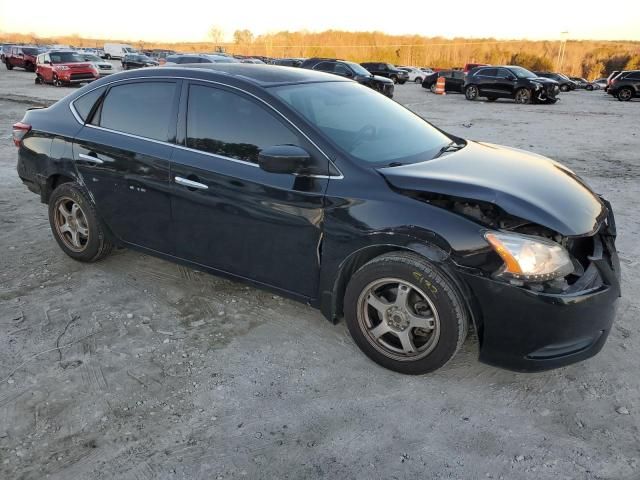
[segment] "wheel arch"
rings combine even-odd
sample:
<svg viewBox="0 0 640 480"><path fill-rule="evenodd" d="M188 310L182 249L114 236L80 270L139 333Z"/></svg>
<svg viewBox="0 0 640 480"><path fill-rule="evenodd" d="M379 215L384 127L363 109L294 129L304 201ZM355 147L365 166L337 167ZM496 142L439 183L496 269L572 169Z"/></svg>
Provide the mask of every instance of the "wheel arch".
<svg viewBox="0 0 640 480"><path fill-rule="evenodd" d="M448 264L449 254L437 245L417 239L404 244L381 243L370 245L357 249L347 256L343 262L339 265L331 292L322 292L320 303L320 310L325 317L333 323L338 323L344 312L344 298L347 286L352 275L361 267L376 257L393 252L408 252L417 254L436 266L456 287L469 317L477 333L481 345L482 342L482 320L478 303L473 293L469 287L453 270Z"/></svg>
<svg viewBox="0 0 640 480"><path fill-rule="evenodd" d="M44 187L41 191L41 198L42 202L48 204L51 195L54 190L60 185L65 183L76 182L77 179L66 173L53 173L47 177Z"/></svg>

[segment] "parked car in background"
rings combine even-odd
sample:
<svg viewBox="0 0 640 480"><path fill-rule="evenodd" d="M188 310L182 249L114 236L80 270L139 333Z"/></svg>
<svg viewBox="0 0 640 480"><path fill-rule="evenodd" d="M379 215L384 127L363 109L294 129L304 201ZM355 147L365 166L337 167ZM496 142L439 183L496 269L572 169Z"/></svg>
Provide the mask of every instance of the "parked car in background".
<svg viewBox="0 0 640 480"><path fill-rule="evenodd" d="M38 55L36 65L36 76L35 83L40 84L48 83L60 87L80 83L91 82L99 78L100 74L94 65L90 62L85 61L81 55L73 51L67 50L53 50Z"/></svg>
<svg viewBox="0 0 640 480"><path fill-rule="evenodd" d="M146 55L140 54L127 54L122 58L121 62L123 70L127 70L139 68L159 66L159 62Z"/></svg>
<svg viewBox="0 0 640 480"><path fill-rule="evenodd" d="M304 68L338 75L342 77L349 78L361 84L369 87L381 93L390 98L394 96L394 82L386 77L376 76L372 74L359 64L352 62L337 59L323 58L313 58L305 60L300 67Z"/></svg>
<svg viewBox="0 0 640 480"><path fill-rule="evenodd" d="M613 70L607 78L607 83L605 87L605 92L609 93L608 92L608 89L612 81L615 77L621 73L621 71L615 70Z"/></svg>
<svg viewBox="0 0 640 480"><path fill-rule="evenodd" d="M304 61L306 59L304 58L277 58L279 59L274 59L272 63L274 65L294 67L300 67Z"/></svg>
<svg viewBox="0 0 640 480"><path fill-rule="evenodd" d="M215 63L240 63L237 59L229 56L217 54L177 54L175 55L171 55L167 57L164 66L169 66L179 64Z"/></svg>
<svg viewBox="0 0 640 480"><path fill-rule="evenodd" d="M428 89L432 92L435 93L438 78L443 77L445 80L445 92L463 93L465 75L462 71L454 70L441 70L436 72L426 75L422 83L422 87Z"/></svg>
<svg viewBox="0 0 640 480"><path fill-rule="evenodd" d="M161 49L151 49L149 50L144 50L141 52L156 61L160 64L164 64L168 56L174 55L178 53L173 50Z"/></svg>
<svg viewBox="0 0 640 480"><path fill-rule="evenodd" d="M124 246L198 269L260 286L320 309L331 323L343 318L356 346L380 366L406 374L425 374L444 366L459 350L473 325L481 361L517 371L543 371L588 359L600 351L612 329L621 288L614 216L610 205L573 172L557 162L523 150L467 140L442 131L399 104L352 81L303 69L286 69L236 63L119 73L68 95L48 108L29 110L13 128L18 177L47 206L52 235L62 251L75 261L94 262L106 257L114 246Z"/></svg>
<svg viewBox="0 0 640 480"><path fill-rule="evenodd" d="M265 64L265 62L257 58L242 58L238 60L242 63L257 64Z"/></svg>
<svg viewBox="0 0 640 480"><path fill-rule="evenodd" d="M554 80L558 82L559 87L561 92L567 92L571 90L576 90L577 84L562 74L557 73L553 72L546 72L536 71L532 73L534 73L541 78L546 78Z"/></svg>
<svg viewBox="0 0 640 480"><path fill-rule="evenodd" d="M4 63L5 57L8 53L10 50L15 44L11 43L6 43L1 45L0 46L0 60L3 64Z"/></svg>
<svg viewBox="0 0 640 480"><path fill-rule="evenodd" d="M468 63L464 65L463 71L464 73L468 73L471 69L482 66L489 66L488 64L480 63Z"/></svg>
<svg viewBox="0 0 640 480"><path fill-rule="evenodd" d="M104 48L104 59L122 59L125 55L138 53L137 49L127 44L109 43L105 43Z"/></svg>
<svg viewBox="0 0 640 480"><path fill-rule="evenodd" d="M434 70L428 67L420 67L420 70L425 73L428 74L430 74L434 72Z"/></svg>
<svg viewBox="0 0 640 480"><path fill-rule="evenodd" d="M606 88L608 83L608 79L604 77L595 80L592 82L593 84L598 86L600 89L604 89L606 92Z"/></svg>
<svg viewBox="0 0 640 480"><path fill-rule="evenodd" d="M615 97L621 101L628 101L634 98L640 97L640 70L632 70L630 71L623 71L613 78L609 86L607 93Z"/></svg>
<svg viewBox="0 0 640 480"><path fill-rule="evenodd" d="M536 103L543 103L552 104L557 102L557 95L560 91L560 87L557 81L544 77L538 77L535 73L518 66L490 66L488 67L477 67L468 72L465 79L464 88L465 97L469 100L475 100L481 97L487 98L488 101L495 101L500 98L510 98L521 104Z"/></svg>
<svg viewBox="0 0 640 480"><path fill-rule="evenodd" d="M109 62L100 58L100 57L94 54L90 54L85 52L78 52L78 54L84 61L91 62L95 66L98 71L100 76L105 76L114 73L113 65Z"/></svg>
<svg viewBox="0 0 640 480"><path fill-rule="evenodd" d="M376 75L388 78L401 85L405 83L409 80L409 76L407 72L399 69L393 65L388 63L374 62L365 62L360 64L370 72L375 75Z"/></svg>
<svg viewBox="0 0 640 480"><path fill-rule="evenodd" d="M11 70L16 67L23 69L27 71L34 72L36 68L36 58L41 51L37 46L11 46L5 57L4 62L7 69Z"/></svg>
<svg viewBox="0 0 640 480"><path fill-rule="evenodd" d="M402 70L407 72L408 76L408 81L421 84L425 76L425 72L420 69L416 67L399 66L398 69Z"/></svg>
<svg viewBox="0 0 640 480"><path fill-rule="evenodd" d="M600 86L581 77L569 77L570 79L576 83L578 89L584 89L590 91L600 89Z"/></svg>

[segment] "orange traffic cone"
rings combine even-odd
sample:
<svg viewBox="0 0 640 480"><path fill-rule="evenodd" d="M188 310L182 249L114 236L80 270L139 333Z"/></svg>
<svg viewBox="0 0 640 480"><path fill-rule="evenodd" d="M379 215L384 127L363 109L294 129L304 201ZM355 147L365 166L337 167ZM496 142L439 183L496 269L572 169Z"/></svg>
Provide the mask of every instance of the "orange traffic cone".
<svg viewBox="0 0 640 480"><path fill-rule="evenodd" d="M438 77L436 85L435 94L442 95L446 95L445 88L445 78L443 77Z"/></svg>

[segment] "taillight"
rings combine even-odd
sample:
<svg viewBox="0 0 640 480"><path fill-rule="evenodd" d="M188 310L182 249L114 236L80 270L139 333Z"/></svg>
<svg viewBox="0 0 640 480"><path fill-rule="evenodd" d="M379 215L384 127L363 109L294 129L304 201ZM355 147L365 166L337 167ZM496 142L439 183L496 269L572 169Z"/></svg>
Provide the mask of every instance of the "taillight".
<svg viewBox="0 0 640 480"><path fill-rule="evenodd" d="M27 133L32 129L31 125L20 122L15 124L14 123L12 133L14 144L18 147L20 147L22 140Z"/></svg>

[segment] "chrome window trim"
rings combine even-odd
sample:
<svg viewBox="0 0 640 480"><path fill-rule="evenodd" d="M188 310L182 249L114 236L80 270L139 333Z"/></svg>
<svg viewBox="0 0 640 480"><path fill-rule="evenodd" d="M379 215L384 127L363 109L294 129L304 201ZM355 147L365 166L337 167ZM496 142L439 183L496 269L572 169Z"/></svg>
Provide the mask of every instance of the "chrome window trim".
<svg viewBox="0 0 640 480"><path fill-rule="evenodd" d="M259 97L241 88L225 83L212 80L188 77L158 76L130 77L106 82L91 89L69 102L69 107L76 121L83 126L94 128L139 139L167 145L235 162L257 167L259 166L251 162L235 159L210 153L169 142L165 142L119 131L109 129L85 123L78 114L73 103L77 100L97 89L110 86L117 83L127 82L133 80L152 80L156 79L173 80L187 80L208 83L225 87L236 90L257 100L275 112L297 131L319 151L336 170L340 174L336 175L306 175L307 177L322 178L343 179L344 176L341 171L323 150L312 140L296 125L277 109Z"/></svg>

